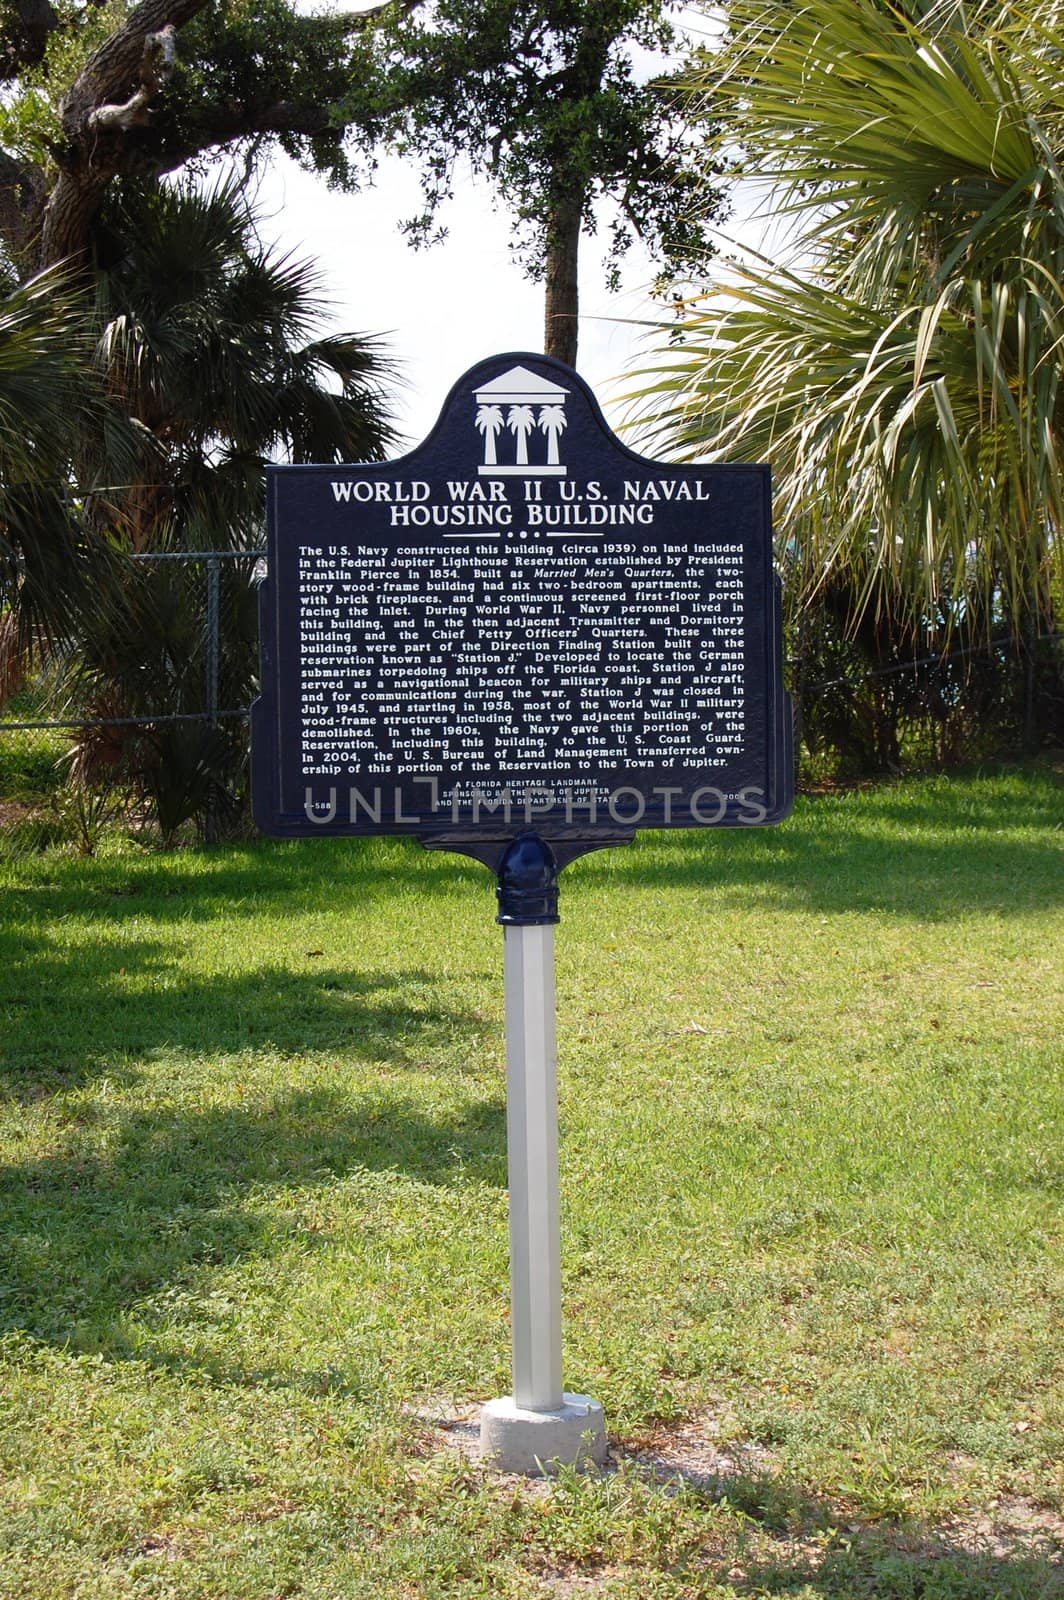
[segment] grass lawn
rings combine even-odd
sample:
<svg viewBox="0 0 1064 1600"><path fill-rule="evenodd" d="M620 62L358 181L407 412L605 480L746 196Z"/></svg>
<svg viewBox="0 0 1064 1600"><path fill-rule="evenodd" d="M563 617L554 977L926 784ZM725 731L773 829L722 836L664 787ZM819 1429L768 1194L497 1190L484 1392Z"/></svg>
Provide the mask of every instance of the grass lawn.
<svg viewBox="0 0 1064 1600"><path fill-rule="evenodd" d="M1039 1600L1064 1595L1064 1092L1064 782L1045 769L919 781L804 801L780 830L654 834L566 869L558 947L566 1384L604 1402L617 1468L544 1486L486 1475L434 1421L508 1389L507 1272L501 954L490 876L474 865L397 841L268 843L164 854L118 843L93 860L53 852L0 862L0 1193L0 1595L26 1600L257 1600L427 1596L793 1597L797 1600ZM688 1466L689 1478L663 1482L653 1463Z"/></svg>

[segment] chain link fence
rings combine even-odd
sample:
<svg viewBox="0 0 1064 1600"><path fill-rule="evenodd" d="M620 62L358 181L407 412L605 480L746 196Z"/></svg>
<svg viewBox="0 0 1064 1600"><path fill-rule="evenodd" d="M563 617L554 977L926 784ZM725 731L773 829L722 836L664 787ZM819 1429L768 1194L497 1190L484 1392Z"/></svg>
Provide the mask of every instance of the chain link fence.
<svg viewBox="0 0 1064 1600"><path fill-rule="evenodd" d="M0 827L6 838L22 829L32 846L73 837L89 850L101 823L118 815L153 822L167 839L192 822L209 843L246 814L249 707L257 691L258 585L267 570L263 549L128 554L119 562L117 608L105 608L71 652L45 656L19 688L16 662L7 662L7 693L0 714ZM983 757L1021 749L1019 705L1024 670L1012 639L955 644L946 654L916 654L871 666L840 635L793 656L788 667L811 776L821 753L832 770L854 773ZM1041 743L1064 743L1064 664L1059 633L1049 631L1039 640L1040 704L1053 727L1040 727Z"/></svg>
<svg viewBox="0 0 1064 1600"><path fill-rule="evenodd" d="M128 553L117 566L115 596L70 651L47 651L23 679L17 661L7 663L8 692L0 716L0 826L20 825L36 836L61 830L61 795L79 815L83 835L100 812L154 812L165 835L194 818L208 843L216 839L227 814L238 808L246 778L247 719L257 686L257 585L266 572L264 550Z"/></svg>

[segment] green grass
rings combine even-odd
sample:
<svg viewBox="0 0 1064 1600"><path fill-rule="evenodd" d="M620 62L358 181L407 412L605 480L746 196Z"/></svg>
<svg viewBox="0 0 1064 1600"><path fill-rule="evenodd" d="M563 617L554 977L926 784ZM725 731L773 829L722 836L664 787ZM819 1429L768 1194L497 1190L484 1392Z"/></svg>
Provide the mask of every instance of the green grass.
<svg viewBox="0 0 1064 1600"><path fill-rule="evenodd" d="M401 1596L795 1597L799 1600L1035 1600L1064 1595L1061 1555L1006 1538L1009 1522L1061 1514L1064 1453L1062 1362L1064 1131L1064 784L1043 769L919 781L803 802L780 830L660 834L587 858L564 873L558 963L567 1385L602 1399L622 1469L538 1489L498 1480L446 1448L415 1411L445 1396L462 1405L506 1391L508 1352L501 939L486 871L400 842L311 841L164 854L119 844L90 860L54 852L0 862L3 1273L0 1292L0 1594L21 1600ZM675 1491L649 1481L636 1456L668 1447L679 1429L704 1433L745 1464L743 1475Z"/></svg>
<svg viewBox="0 0 1064 1600"><path fill-rule="evenodd" d="M60 734L50 730L8 728L0 721L0 850L7 855L30 854L59 845L75 836L70 824L75 808L63 784L70 744ZM5 714L13 721L21 717L29 721L42 711L29 692L5 706Z"/></svg>
<svg viewBox="0 0 1064 1600"><path fill-rule="evenodd" d="M43 738L39 731L18 730L6 732L0 724L0 799L31 800L51 795L60 783L62 746L55 737Z"/></svg>

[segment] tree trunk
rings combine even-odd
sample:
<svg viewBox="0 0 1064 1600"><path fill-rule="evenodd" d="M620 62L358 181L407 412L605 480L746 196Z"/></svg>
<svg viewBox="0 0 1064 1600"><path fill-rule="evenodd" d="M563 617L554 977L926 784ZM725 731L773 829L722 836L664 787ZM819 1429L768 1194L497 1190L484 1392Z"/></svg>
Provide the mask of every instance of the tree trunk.
<svg viewBox="0 0 1064 1600"><path fill-rule="evenodd" d="M118 169L105 168L74 173L61 171L43 210L39 244L39 265L43 267L68 259L82 267L87 265L93 224L109 184Z"/></svg>
<svg viewBox="0 0 1064 1600"><path fill-rule="evenodd" d="M1036 583L1026 597L1026 602L1021 649L1023 664L1023 708L1021 738L1022 755L1029 757L1035 755L1040 747L1038 692L1038 659L1042 616L1041 597Z"/></svg>
<svg viewBox="0 0 1064 1600"><path fill-rule="evenodd" d="M547 251L545 285L544 349L546 354L575 367L577 356L578 334L578 257L584 195L581 189L575 187L556 196L550 206L547 228Z"/></svg>
<svg viewBox="0 0 1064 1600"><path fill-rule="evenodd" d="M137 136L143 138L149 130L151 108L170 82L176 63L175 31L206 8L209 0L140 0L111 34L91 53L58 105L64 144L58 155L59 174L40 218L39 267L69 258L84 267L90 250L93 223L112 178L136 165L138 153Z"/></svg>

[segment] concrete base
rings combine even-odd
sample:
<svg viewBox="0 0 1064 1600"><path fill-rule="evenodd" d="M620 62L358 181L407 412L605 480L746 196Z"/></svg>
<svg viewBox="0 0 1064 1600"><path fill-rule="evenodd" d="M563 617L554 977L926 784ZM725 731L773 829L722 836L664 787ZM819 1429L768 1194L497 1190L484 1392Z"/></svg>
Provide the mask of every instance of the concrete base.
<svg viewBox="0 0 1064 1600"><path fill-rule="evenodd" d="M543 1412L519 1409L510 1395L490 1401L481 1409L480 1444L482 1458L499 1471L527 1475L540 1475L556 1471L559 1466L605 1462L608 1448L602 1406L588 1396L564 1393L562 1409Z"/></svg>

